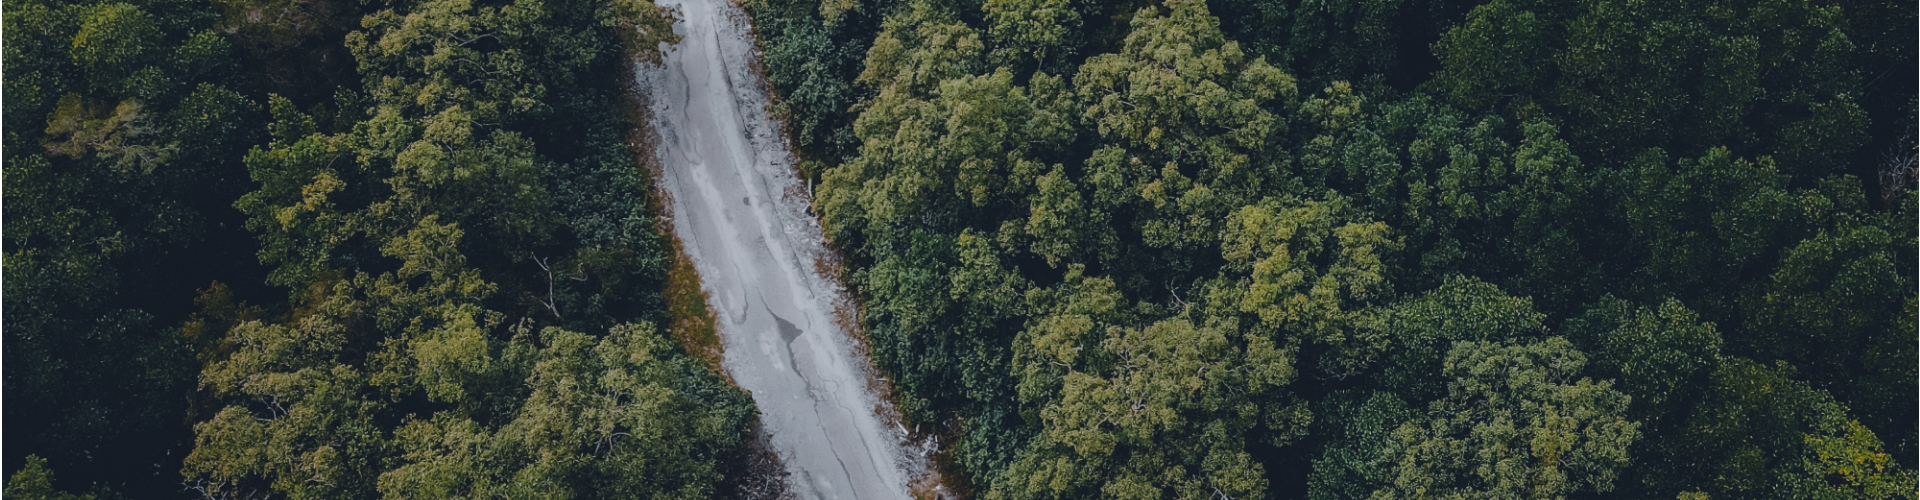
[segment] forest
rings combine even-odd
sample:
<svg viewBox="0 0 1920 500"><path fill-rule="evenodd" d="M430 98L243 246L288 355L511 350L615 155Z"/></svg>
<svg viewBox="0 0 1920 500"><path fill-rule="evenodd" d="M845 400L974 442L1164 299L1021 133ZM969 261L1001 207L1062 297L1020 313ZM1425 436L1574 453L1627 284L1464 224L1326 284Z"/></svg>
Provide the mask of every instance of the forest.
<svg viewBox="0 0 1920 500"><path fill-rule="evenodd" d="M5 494L6 498L706 498L716 492L718 456L736 449L756 412L746 394L685 353L664 328L664 243L648 205L648 180L631 144L626 88L633 60L653 57L673 37L666 11L642 0L421 0L362 2L331 0L5 0Z"/></svg>
<svg viewBox="0 0 1920 500"><path fill-rule="evenodd" d="M893 378L907 419L940 426L953 444L947 464L982 499L1418 498L1915 498L1916 432L1915 14L1912 2L1760 0L1649 2L1610 0L1132 0L749 0L765 62L829 237L851 260L844 276L863 301L862 325L876 363Z"/></svg>
<svg viewBox="0 0 1920 500"><path fill-rule="evenodd" d="M859 298L861 332L907 423L939 434L941 475L956 494L979 499L1445 498L1916 499L1920 446L1920 209L1915 4L1890 0L739 0L751 16L765 71L827 237L847 260L840 276ZM675 42L672 11L641 0L0 0L3 66L4 468L6 498L737 498L729 466L759 417L751 398L688 346L668 291L674 250L655 203L631 69Z"/></svg>

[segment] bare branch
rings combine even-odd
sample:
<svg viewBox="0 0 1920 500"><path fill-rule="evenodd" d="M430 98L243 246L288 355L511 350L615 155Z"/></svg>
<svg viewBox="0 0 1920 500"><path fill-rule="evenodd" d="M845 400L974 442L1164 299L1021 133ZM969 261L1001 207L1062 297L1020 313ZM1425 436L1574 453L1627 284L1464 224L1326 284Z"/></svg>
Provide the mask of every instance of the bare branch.
<svg viewBox="0 0 1920 500"><path fill-rule="evenodd" d="M554 279L552 270L545 259L539 257L535 254L530 253L533 257L533 261L542 269L546 272L549 285L548 295L546 299L540 302L549 309L556 319L560 319L561 315L558 311L555 303L554 294Z"/></svg>

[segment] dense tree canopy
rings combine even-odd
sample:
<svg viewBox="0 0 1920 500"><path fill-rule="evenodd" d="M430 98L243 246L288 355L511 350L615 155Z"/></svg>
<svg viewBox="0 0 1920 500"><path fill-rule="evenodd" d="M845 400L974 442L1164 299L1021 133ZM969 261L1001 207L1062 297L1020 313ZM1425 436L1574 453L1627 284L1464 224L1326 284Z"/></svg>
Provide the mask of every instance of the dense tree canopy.
<svg viewBox="0 0 1920 500"><path fill-rule="evenodd" d="M497 496L705 498L716 490L716 457L735 449L755 411L746 395L682 352L661 325L664 246L646 208L647 180L624 136L631 124L620 113L630 65L672 39L666 11L639 1L190 3L9 3L7 8L6 266L7 414L11 497L57 496L60 490L153 496L195 494L209 497L396 498ZM334 69L289 69L310 55L349 57L351 79L317 78L293 85L276 78ZM243 61L269 66L234 72Z"/></svg>
<svg viewBox="0 0 1920 500"><path fill-rule="evenodd" d="M1677 496L1819 498L1912 497L1915 460L1914 196L1907 190L1914 93L1871 83L1913 57L1889 48L1886 14L1911 30L1912 7L1878 3L1735 1L1695 5L1591 1L1383 1L913 2L752 2L771 77L798 143L843 133L843 147L801 150L827 233L853 260L845 275L860 292L874 359L896 382L909 420L950 424L960 461L981 495L993 498L1311 498ZM862 68L822 66L864 47ZM828 87L839 106L813 108Z"/></svg>
<svg viewBox="0 0 1920 500"><path fill-rule="evenodd" d="M236 239L237 221L226 204L246 189L244 175L235 175L245 150L261 136L259 106L216 80L230 48L211 28L212 15L191 3L10 2L5 3L5 304L7 431L13 437L5 461L9 470L17 470L28 453L44 454L58 464L95 456L108 467L129 469L164 459L164 446L179 443L184 401L197 368L185 342L170 331L178 304L212 279L230 279L245 272L215 271L225 258L244 258L248 252L225 246ZM188 266L202 269L198 274L175 272Z"/></svg>
<svg viewBox="0 0 1920 500"><path fill-rule="evenodd" d="M1880 0L1717 0L1690 3L1605 0L747 0L763 66L826 234L848 259L841 277L860 295L859 323L908 423L938 427L955 460L944 475L960 492L983 498L1916 498L1920 246L1913 4ZM630 64L675 41L668 11L643 0L4 0L4 320L8 498L72 498L181 495L297 498L714 497L720 456L738 447L755 411L746 395L676 346L660 295L667 249L646 205L649 185L626 138Z"/></svg>

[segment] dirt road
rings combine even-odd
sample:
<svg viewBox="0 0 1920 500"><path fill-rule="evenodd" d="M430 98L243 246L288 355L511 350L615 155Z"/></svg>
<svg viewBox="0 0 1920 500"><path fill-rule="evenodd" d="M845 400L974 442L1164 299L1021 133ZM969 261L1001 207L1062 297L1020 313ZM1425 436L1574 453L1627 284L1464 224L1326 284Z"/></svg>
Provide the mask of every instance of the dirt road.
<svg viewBox="0 0 1920 500"><path fill-rule="evenodd" d="M676 31L685 38L668 52L659 67L641 67L638 76L643 91L649 92L663 173L662 186L669 195L673 229L689 253L719 316L718 329L725 346L723 364L740 386L752 393L771 443L788 470L791 491L804 499L907 499L909 482L925 470L923 453L908 445L904 430L889 422L890 407L868 390L869 361L859 354L851 335L833 321L834 307L845 303L845 288L816 272L815 261L827 251L814 221L807 214L806 188L793 172L793 158L766 108L768 97L752 63L752 44L744 16L725 0L666 0L659 3L679 10Z"/></svg>

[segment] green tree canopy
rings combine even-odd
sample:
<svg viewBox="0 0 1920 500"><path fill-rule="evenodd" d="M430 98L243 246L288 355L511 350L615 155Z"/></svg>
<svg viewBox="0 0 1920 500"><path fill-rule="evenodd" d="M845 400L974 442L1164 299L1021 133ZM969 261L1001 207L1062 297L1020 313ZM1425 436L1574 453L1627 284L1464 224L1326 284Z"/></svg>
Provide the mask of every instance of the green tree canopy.
<svg viewBox="0 0 1920 500"><path fill-rule="evenodd" d="M1842 170L1845 157L1864 142L1865 112L1854 102L1861 80L1847 65L1855 47L1844 31L1846 22L1839 5L1767 0L1737 0L1685 6L1667 3L1495 1L1477 7L1433 47L1444 68L1429 84L1434 93L1468 110L1496 110L1517 117L1546 115L1564 121L1576 152L1604 165L1626 160L1646 146L1663 147L1687 156L1725 145L1741 155L1772 155L1785 171L1808 178Z"/></svg>
<svg viewBox="0 0 1920 500"><path fill-rule="evenodd" d="M1638 425L1625 417L1630 398L1612 388L1612 383L1579 376L1588 359L1561 337L1551 337L1543 341L1509 346L1488 342L1459 342L1448 352L1443 373L1448 379L1448 396L1430 405L1426 416L1399 425L1381 446L1378 466L1386 469L1385 482L1375 492L1373 497L1442 498L1564 498L1580 492L1607 492L1629 461L1629 448L1640 436Z"/></svg>

